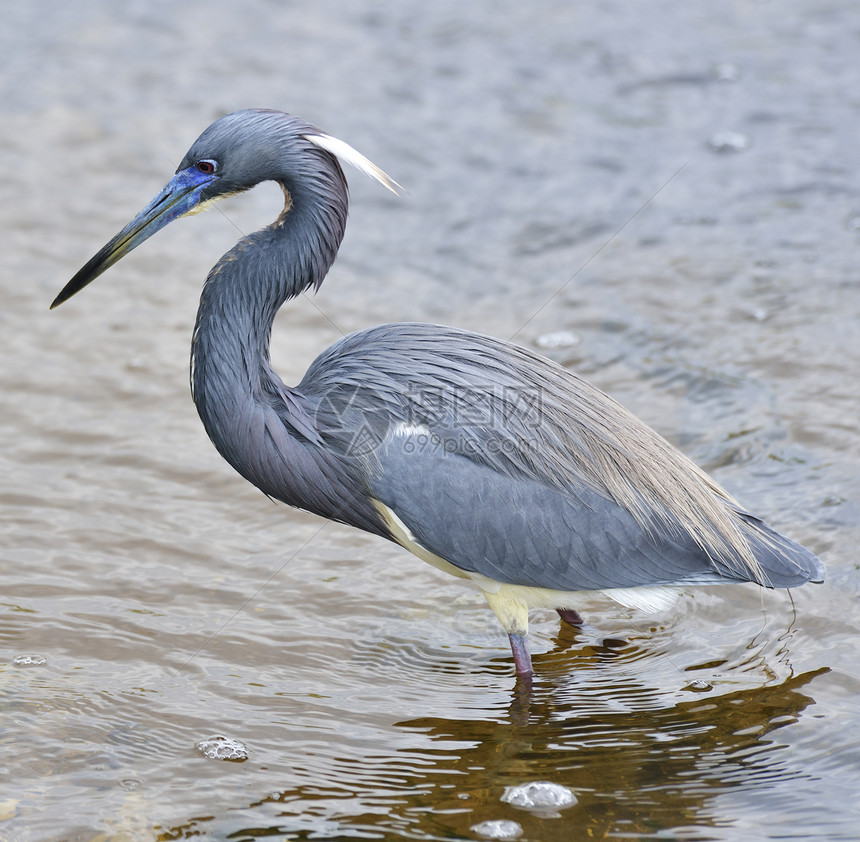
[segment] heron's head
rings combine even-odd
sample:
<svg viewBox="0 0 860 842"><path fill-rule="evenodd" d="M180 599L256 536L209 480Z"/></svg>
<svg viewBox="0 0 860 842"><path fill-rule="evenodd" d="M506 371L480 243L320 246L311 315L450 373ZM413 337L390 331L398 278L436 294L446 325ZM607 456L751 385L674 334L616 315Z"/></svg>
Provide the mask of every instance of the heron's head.
<svg viewBox="0 0 860 842"><path fill-rule="evenodd" d="M202 210L218 199L244 191L265 180L280 180L289 192L329 175L333 189L339 185L345 198L343 177L336 159L352 164L395 192L398 185L377 167L347 144L320 131L311 125L289 114L261 109L250 109L226 115L209 126L191 146L169 183L129 224L112 239L70 280L52 303L52 309L74 295L137 246L175 219Z"/></svg>

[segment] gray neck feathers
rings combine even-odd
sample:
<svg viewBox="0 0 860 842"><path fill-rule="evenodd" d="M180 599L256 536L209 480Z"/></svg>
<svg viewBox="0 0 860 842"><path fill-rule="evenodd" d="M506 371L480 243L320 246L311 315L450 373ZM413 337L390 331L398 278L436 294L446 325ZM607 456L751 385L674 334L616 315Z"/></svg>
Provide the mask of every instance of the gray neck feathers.
<svg viewBox="0 0 860 842"><path fill-rule="evenodd" d="M237 454L233 454L236 416L249 411L248 403L263 402L287 389L269 366L269 347L273 319L283 303L309 288L318 288L333 262L344 233L348 206L346 183L339 165L330 154L309 146L271 178L281 183L287 196L284 211L272 225L241 240L212 268L202 292L192 344L191 386L203 424L218 449L236 468Z"/></svg>

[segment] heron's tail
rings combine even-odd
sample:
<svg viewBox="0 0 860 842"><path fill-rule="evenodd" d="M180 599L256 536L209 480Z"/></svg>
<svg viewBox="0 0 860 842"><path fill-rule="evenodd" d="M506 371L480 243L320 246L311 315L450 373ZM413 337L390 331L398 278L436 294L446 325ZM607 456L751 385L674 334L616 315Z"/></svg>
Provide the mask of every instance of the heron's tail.
<svg viewBox="0 0 860 842"><path fill-rule="evenodd" d="M825 568L820 559L805 547L777 532L761 520L746 513L739 513L742 520L742 531L749 544L751 550L759 565L763 580L760 584L774 588L790 588L799 586L808 582L819 583L823 581L825 576ZM723 573L723 564L717 563ZM730 568L725 571L730 574Z"/></svg>

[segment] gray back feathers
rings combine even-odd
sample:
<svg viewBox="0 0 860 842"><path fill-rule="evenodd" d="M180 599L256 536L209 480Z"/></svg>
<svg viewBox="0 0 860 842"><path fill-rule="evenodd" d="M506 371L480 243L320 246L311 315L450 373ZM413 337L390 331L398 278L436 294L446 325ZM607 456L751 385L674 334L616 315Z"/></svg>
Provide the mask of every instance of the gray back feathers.
<svg viewBox="0 0 860 842"><path fill-rule="evenodd" d="M581 509L606 507L606 517L625 519L625 532L646 535L656 547L669 536L695 558L694 569L723 569L721 576L778 585L778 569L763 570L755 555L783 552L789 545L743 512L731 497L672 446L609 397L579 377L529 351L494 338L437 325L401 324L383 326L348 336L316 359L297 389L317 403L316 426L337 450L366 461L370 492L386 503L405 500L396 485L408 485L415 500L424 495L415 483L445 494L436 476L451 478L456 471L463 486L459 501L424 500L422 512L414 512L414 531L426 531L416 522L436 508L439 521L435 532L444 534L457 506L492 508L489 500L475 499L480 483L495 482L495 504L507 510L550 491L557 506ZM505 541L514 539L503 511L494 528ZM558 517L560 529L577 526L571 518ZM545 522L541 528L551 544L553 528ZM538 512L540 505L533 499L531 509Z"/></svg>

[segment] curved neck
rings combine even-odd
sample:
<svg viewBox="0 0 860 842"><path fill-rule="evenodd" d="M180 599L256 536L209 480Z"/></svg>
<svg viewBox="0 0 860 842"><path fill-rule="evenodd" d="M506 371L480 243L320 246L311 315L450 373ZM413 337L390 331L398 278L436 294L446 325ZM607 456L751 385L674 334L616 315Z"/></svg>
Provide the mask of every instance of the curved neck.
<svg viewBox="0 0 860 842"><path fill-rule="evenodd" d="M346 186L340 168L329 158L336 170L331 171L332 180L327 184L305 186L282 182L287 199L285 209L274 224L241 240L210 272L202 292L192 343L191 387L193 396L206 431L224 457L254 483L260 485L258 478L250 476L240 449L238 425L252 403L270 403L287 389L269 365L269 348L273 319L283 303L308 288L318 288L334 260L344 232L347 212Z"/></svg>

